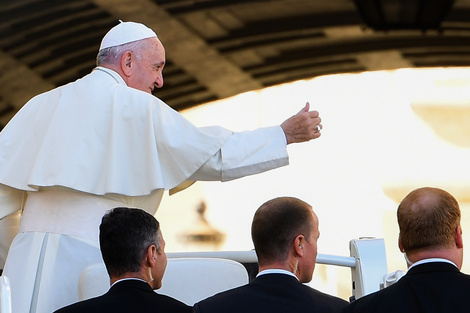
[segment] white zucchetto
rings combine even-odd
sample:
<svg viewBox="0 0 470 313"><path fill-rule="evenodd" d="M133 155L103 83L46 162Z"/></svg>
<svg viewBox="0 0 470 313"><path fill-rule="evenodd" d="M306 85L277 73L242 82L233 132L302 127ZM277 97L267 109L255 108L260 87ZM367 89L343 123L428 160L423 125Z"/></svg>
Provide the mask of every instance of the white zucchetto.
<svg viewBox="0 0 470 313"><path fill-rule="evenodd" d="M120 21L120 23L109 30L102 40L99 50L124 44L144 39L153 37L157 37L156 33L151 29L144 25L140 23L132 22L124 22Z"/></svg>

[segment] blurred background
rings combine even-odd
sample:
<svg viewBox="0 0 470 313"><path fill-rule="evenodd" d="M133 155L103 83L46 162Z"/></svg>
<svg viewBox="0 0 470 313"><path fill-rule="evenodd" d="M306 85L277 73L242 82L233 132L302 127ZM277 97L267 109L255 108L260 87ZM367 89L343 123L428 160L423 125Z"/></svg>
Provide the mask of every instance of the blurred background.
<svg viewBox="0 0 470 313"><path fill-rule="evenodd" d="M304 144L288 146L291 165L262 174L230 182L198 182L189 189L164 198L156 216L160 220L169 251L249 250L253 248L250 236L251 220L256 209L267 200L279 196L295 196L311 204L319 218L321 235L318 243L319 253L349 256L349 241L354 238L367 237L384 238L389 272L406 269L406 264L397 244L398 232L396 213L397 205L407 193L418 187L427 186L440 187L452 193L461 204L464 242L470 242L470 234L464 229L470 229L469 207L470 203L470 140L468 131L470 118L470 69L408 69L325 76L243 94L183 112L185 116L198 125L220 124L235 130L243 130L279 124L309 101L312 107L321 113L323 127L321 138ZM351 294L350 269L317 264L312 284L320 289L348 299ZM464 273L469 271L470 258L465 256Z"/></svg>
<svg viewBox="0 0 470 313"><path fill-rule="evenodd" d="M16 112L34 95L79 78L93 69L98 48L103 35L120 20L142 22L155 30L166 48L167 64L164 71L165 85L153 93L199 126L217 124L233 130L243 130L279 124L302 108L307 100L321 115L324 127L320 138L309 143L289 146L290 166L227 183L199 182L188 189L173 196L165 196L156 217L161 221L168 251L251 250L250 225L254 211L267 200L284 195L297 197L311 203L320 220L319 253L349 256L349 240L365 236L385 238L389 272L405 268L405 262L397 247L397 229L395 213L398 203L409 191L422 186L435 186L448 190L460 201L463 216L462 225L465 243L469 241L470 168L468 164L470 159L470 0L332 0L326 1L290 0L0 0L0 129L4 127ZM312 284L317 288L347 299L351 293L349 269L317 265ZM465 256L464 272L470 273L470 258Z"/></svg>

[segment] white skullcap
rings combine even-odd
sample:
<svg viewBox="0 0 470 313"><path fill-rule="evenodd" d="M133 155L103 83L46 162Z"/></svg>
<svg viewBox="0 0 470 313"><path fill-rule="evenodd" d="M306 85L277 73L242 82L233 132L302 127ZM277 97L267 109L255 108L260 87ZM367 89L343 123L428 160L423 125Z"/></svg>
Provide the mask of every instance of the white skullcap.
<svg viewBox="0 0 470 313"><path fill-rule="evenodd" d="M140 23L130 22L124 22L120 21L120 23L109 30L107 34L103 38L99 50L124 44L144 39L153 37L157 37L156 33L151 29L144 25Z"/></svg>

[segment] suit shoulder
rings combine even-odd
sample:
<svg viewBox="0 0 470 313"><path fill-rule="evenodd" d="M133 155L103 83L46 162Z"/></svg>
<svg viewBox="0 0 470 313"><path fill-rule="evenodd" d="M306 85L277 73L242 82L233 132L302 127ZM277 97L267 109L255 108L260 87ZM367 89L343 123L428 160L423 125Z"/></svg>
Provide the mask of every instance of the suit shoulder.
<svg viewBox="0 0 470 313"><path fill-rule="evenodd" d="M331 295L310 287L309 286L305 286L310 294L312 295L312 299L318 307L323 307L322 312L338 312L345 307L350 303L345 300L336 296Z"/></svg>
<svg viewBox="0 0 470 313"><path fill-rule="evenodd" d="M163 302L167 304L168 306L172 306L172 307L181 309L182 310L177 312L184 312L188 309L190 313L193 307L189 306L183 302L170 296L158 293L154 293L159 297L158 301L163 303Z"/></svg>

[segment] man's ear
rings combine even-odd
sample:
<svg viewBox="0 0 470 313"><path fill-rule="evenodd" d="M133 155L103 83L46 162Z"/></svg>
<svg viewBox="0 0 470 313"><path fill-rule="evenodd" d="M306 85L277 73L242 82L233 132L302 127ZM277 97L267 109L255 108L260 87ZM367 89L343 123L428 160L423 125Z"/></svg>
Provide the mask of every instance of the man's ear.
<svg viewBox="0 0 470 313"><path fill-rule="evenodd" d="M147 262L150 267L153 267L157 261L157 250L155 245L150 245L147 250L146 254L146 258Z"/></svg>
<svg viewBox="0 0 470 313"><path fill-rule="evenodd" d="M399 248L402 253L405 253L401 240L401 232L398 237L398 244Z"/></svg>
<svg viewBox="0 0 470 313"><path fill-rule="evenodd" d="M457 248L462 249L463 247L462 230L460 224L456 229L455 237L455 241Z"/></svg>
<svg viewBox="0 0 470 313"><path fill-rule="evenodd" d="M133 59L134 55L133 55L132 51L125 51L121 57L120 64L122 72L127 76L131 76L132 72Z"/></svg>
<svg viewBox="0 0 470 313"><path fill-rule="evenodd" d="M294 250L296 254L297 255L302 256L304 255L303 248L305 241L305 239L303 235L299 235L295 238L294 243Z"/></svg>

